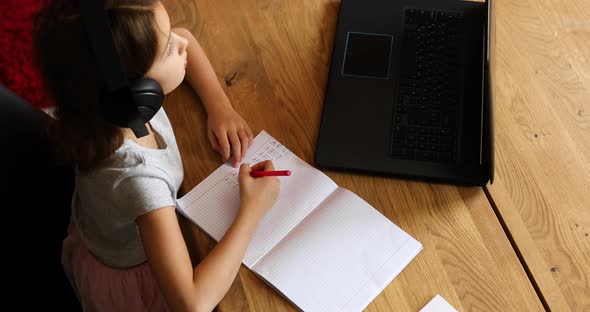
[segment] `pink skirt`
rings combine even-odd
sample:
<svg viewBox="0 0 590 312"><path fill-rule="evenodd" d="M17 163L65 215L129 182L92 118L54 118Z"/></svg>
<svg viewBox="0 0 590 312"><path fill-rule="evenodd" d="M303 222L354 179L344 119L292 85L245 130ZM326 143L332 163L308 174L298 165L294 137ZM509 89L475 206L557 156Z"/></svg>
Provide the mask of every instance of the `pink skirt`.
<svg viewBox="0 0 590 312"><path fill-rule="evenodd" d="M83 243L74 224L70 223L68 230L68 236L63 240L62 259L62 264L65 272L68 277L84 311L168 311L167 305L154 279L149 266L147 262L127 269L119 269L108 267L97 260L88 250Z"/></svg>

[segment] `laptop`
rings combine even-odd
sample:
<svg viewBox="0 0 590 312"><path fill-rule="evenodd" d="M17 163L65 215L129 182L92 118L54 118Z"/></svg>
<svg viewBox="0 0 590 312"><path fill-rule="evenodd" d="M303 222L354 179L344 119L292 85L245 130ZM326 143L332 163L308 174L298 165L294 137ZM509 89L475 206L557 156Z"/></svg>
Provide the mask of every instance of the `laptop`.
<svg viewBox="0 0 590 312"><path fill-rule="evenodd" d="M452 0L341 0L325 97L314 161L320 168L344 170L445 183L467 185L485 185L494 181L491 80L491 48L493 35L491 21L491 0L480 2Z"/></svg>

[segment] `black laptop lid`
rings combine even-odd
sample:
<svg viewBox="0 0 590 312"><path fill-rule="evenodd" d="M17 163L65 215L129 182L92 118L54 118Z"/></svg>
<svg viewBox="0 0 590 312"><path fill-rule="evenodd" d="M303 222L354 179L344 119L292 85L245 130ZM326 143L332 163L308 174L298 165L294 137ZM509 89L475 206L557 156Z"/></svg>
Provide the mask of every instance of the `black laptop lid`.
<svg viewBox="0 0 590 312"><path fill-rule="evenodd" d="M482 151L483 157L482 165L485 171L485 175L490 182L493 183L495 170L494 165L495 158L494 151L493 102L493 68L493 49L495 46L495 34L493 24L493 0L487 0L486 51L485 76L484 96L483 127L483 139L482 137L483 147Z"/></svg>
<svg viewBox="0 0 590 312"><path fill-rule="evenodd" d="M488 105L485 94L484 70L486 54L485 29L486 4L456 0L406 0L392 1L370 0L341 0L324 104L314 162L323 168L359 171L403 177L464 184L486 184L491 170L484 169L484 163L488 164L491 142L483 142L484 131L488 133L490 128L481 124L489 116L481 114ZM405 8L416 6L435 9L468 12L465 16L473 20L474 27L468 27L469 38L476 37L471 60L476 60L475 66L466 66L478 72L474 75L470 72L470 85L466 89L478 94L469 97L473 108L473 139L473 158L459 166L455 165L393 158L389 153L391 144L391 124L393 113L393 103L398 97L397 93L399 76L402 69L403 25Z"/></svg>

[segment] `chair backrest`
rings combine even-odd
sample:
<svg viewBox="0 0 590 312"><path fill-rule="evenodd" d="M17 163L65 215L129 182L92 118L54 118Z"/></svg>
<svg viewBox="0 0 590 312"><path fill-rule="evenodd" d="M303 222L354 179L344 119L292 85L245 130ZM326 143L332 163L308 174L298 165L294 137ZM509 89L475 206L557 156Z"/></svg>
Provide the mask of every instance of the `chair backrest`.
<svg viewBox="0 0 590 312"><path fill-rule="evenodd" d="M3 305L13 300L19 310L25 310L29 307L46 307L50 306L67 307L66 311L80 310L80 306L61 265L61 256L62 242L66 235L66 230L70 215L70 205L74 182L73 170L67 166L58 164L55 159L52 147L46 135L45 123L50 117L0 84L0 140L2 147L0 154L0 171L8 188L3 189L1 218L3 267L8 271L4 274L2 291Z"/></svg>

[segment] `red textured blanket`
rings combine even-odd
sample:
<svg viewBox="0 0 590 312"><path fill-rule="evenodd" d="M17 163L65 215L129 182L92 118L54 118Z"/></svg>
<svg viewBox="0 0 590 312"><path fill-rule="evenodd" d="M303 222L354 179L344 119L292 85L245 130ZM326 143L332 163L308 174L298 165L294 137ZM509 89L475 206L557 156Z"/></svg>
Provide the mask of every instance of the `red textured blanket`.
<svg viewBox="0 0 590 312"><path fill-rule="evenodd" d="M32 61L32 27L35 13L38 11L42 4L43 0L0 0L0 83L4 85L37 107L46 108L52 106L52 101L44 87L39 74Z"/></svg>

